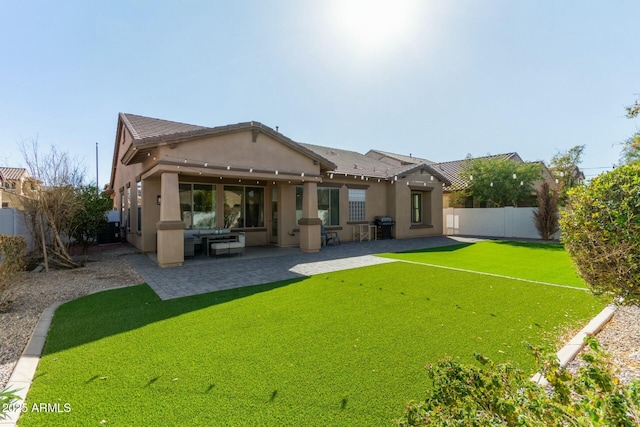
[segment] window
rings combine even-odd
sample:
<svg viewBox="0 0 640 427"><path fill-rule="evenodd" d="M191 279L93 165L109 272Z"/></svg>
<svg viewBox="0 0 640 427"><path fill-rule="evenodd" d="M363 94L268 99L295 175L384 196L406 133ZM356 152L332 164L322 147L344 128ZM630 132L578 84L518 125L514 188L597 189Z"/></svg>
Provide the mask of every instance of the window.
<svg viewBox="0 0 640 427"><path fill-rule="evenodd" d="M181 219L185 224L186 228L192 228L192 184L179 184L179 195L180 211Z"/></svg>
<svg viewBox="0 0 640 427"><path fill-rule="evenodd" d="M245 208L245 227L264 227L264 188L260 187L246 187Z"/></svg>
<svg viewBox="0 0 640 427"><path fill-rule="evenodd" d="M142 211L142 184L139 180L136 184L136 188L137 216L137 231L141 233Z"/></svg>
<svg viewBox="0 0 640 427"><path fill-rule="evenodd" d="M322 219L322 224L326 226L339 225L339 188L318 187L317 191L318 203L318 218ZM302 210L303 188L302 186L296 186L296 224L302 217Z"/></svg>
<svg viewBox="0 0 640 427"><path fill-rule="evenodd" d="M123 227L125 226L124 222L125 218L124 217L125 207L125 203L124 190L120 190L120 226Z"/></svg>
<svg viewBox="0 0 640 427"><path fill-rule="evenodd" d="M422 224L422 193L418 192L411 192L411 224Z"/></svg>
<svg viewBox="0 0 640 427"><path fill-rule="evenodd" d="M229 186L224 186L224 224L225 228L245 228L264 227L264 187Z"/></svg>
<svg viewBox="0 0 640 427"><path fill-rule="evenodd" d="M411 223L412 225L429 227L432 226L432 191L429 190L425 191L414 189L412 189L411 196Z"/></svg>
<svg viewBox="0 0 640 427"><path fill-rule="evenodd" d="M362 189L349 189L349 221L358 222L365 221L365 202L366 190Z"/></svg>
<svg viewBox="0 0 640 427"><path fill-rule="evenodd" d="M130 230L131 224L131 186L127 187L127 197L126 201L127 211L126 226L128 230Z"/></svg>
<svg viewBox="0 0 640 427"><path fill-rule="evenodd" d="M181 219L185 224L185 228L202 229L214 228L216 225L216 195L215 186L210 184L199 184L181 183L179 186L179 201L180 205Z"/></svg>
<svg viewBox="0 0 640 427"><path fill-rule="evenodd" d="M229 228L242 227L242 219L241 221L244 190L244 187L240 186L224 186L224 227Z"/></svg>
<svg viewBox="0 0 640 427"><path fill-rule="evenodd" d="M214 228L216 225L216 217L215 213L216 203L215 188L213 185L203 184L193 184L193 228Z"/></svg>

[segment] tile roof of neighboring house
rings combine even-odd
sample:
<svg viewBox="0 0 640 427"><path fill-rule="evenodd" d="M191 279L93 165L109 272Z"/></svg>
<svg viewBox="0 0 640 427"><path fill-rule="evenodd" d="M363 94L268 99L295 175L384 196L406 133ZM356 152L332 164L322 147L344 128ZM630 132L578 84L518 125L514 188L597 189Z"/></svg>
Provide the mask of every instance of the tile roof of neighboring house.
<svg viewBox="0 0 640 427"><path fill-rule="evenodd" d="M19 180L24 177L29 177L27 170L24 168L22 168L0 167L0 176L5 180Z"/></svg>
<svg viewBox="0 0 640 427"><path fill-rule="evenodd" d="M468 184L468 180L460 177L460 172L467 159L437 163L436 163L431 166L444 175L452 184L444 188L445 190L452 191L459 190L466 187ZM517 162L523 162L519 155L515 152L502 154L485 156L474 158L470 160L482 158L488 159L490 158L501 159L506 159L513 160Z"/></svg>

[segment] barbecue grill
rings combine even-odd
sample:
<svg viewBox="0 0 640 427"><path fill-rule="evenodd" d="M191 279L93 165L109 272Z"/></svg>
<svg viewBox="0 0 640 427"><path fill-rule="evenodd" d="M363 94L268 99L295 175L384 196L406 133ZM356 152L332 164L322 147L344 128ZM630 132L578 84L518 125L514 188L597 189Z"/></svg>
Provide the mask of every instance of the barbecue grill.
<svg viewBox="0 0 640 427"><path fill-rule="evenodd" d="M378 229L377 235L378 235L380 239L393 239L392 231L392 227L396 224L392 217L388 216L376 216L374 222Z"/></svg>

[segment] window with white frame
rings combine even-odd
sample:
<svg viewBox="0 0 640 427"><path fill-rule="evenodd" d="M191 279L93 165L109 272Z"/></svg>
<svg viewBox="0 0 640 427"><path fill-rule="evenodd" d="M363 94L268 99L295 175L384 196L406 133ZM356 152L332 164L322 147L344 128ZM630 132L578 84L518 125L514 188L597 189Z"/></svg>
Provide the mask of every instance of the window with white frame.
<svg viewBox="0 0 640 427"><path fill-rule="evenodd" d="M365 221L366 217L365 212L365 208L366 190L362 189L349 189L348 198L349 196L349 209L348 220L352 222L360 222Z"/></svg>

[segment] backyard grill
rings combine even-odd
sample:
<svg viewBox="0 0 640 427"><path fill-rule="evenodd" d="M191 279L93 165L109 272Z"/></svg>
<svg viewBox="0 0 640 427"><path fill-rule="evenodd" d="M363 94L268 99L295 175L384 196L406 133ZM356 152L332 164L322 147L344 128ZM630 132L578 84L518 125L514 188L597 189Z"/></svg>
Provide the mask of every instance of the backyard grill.
<svg viewBox="0 0 640 427"><path fill-rule="evenodd" d="M392 228L395 224L395 221L389 216L376 216L374 222L378 229L377 235L378 235L380 239L393 239L392 232Z"/></svg>

